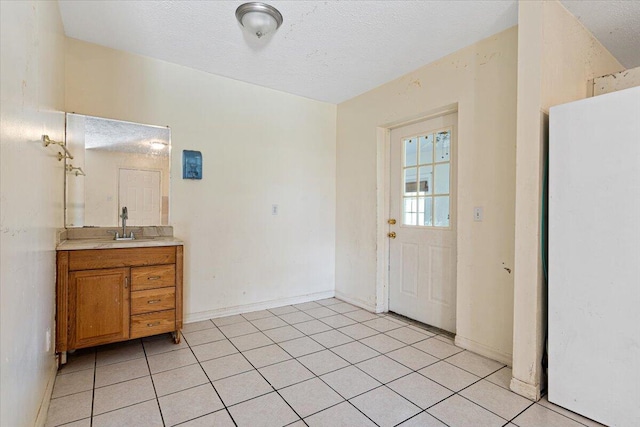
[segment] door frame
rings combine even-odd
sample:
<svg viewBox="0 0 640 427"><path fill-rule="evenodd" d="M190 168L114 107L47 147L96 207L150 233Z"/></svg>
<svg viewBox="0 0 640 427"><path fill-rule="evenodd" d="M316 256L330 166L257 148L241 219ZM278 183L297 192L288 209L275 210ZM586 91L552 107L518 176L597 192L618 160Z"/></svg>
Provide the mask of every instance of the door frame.
<svg viewBox="0 0 640 427"><path fill-rule="evenodd" d="M389 283L390 251L388 234L390 227L387 221L390 217L390 170L391 130L423 121L454 113L459 113L458 103L454 103L411 118L386 124L376 127L376 192L377 206L376 211L377 221L376 244L376 313L387 312L389 308ZM457 211L459 190L455 194ZM454 216L457 231L458 211ZM457 132L458 142L455 149L459 151L459 132ZM458 250L456 241L456 261ZM458 292L456 292L456 306L457 304ZM455 124L459 128L458 123Z"/></svg>

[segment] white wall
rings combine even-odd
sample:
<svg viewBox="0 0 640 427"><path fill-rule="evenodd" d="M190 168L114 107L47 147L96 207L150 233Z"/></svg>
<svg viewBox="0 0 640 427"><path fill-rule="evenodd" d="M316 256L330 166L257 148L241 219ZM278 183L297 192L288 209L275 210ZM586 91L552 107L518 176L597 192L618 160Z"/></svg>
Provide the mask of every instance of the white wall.
<svg viewBox="0 0 640 427"><path fill-rule="evenodd" d="M46 333L49 329L54 337L55 255L55 229L63 226L63 163L57 161L55 147L43 148L39 138L46 133L53 139L62 140L64 136L64 51L65 40L57 3L33 1L9 2L1 1L0 6L0 37L1 47L0 70L0 199L1 203L0 226L0 425L14 427L33 426L48 385L56 371L53 345L46 351Z"/></svg>
<svg viewBox="0 0 640 427"><path fill-rule="evenodd" d="M622 66L582 25L579 21L556 0L543 2L533 1L519 1L517 143L515 265L513 378L511 388L524 396L537 400L544 385L541 364L546 323L546 296L540 251L540 227L543 163L547 138L545 117L551 106L584 98L589 94L588 81L594 77L620 70Z"/></svg>
<svg viewBox="0 0 640 427"><path fill-rule="evenodd" d="M513 269L515 174L515 148L517 28L513 27L348 101L338 105L337 158L336 293L374 309L383 306L382 293L376 290L378 256L377 237L381 228L386 230L386 218L379 217L380 208L378 191L383 181L380 176L384 161L383 147L377 144L377 129L419 118L446 106L457 104L458 108L457 319L457 338L461 344L480 353L510 363L512 346L513 292L513 274L506 269ZM484 206L484 222L473 222L473 206Z"/></svg>
<svg viewBox="0 0 640 427"><path fill-rule="evenodd" d="M66 62L66 109L77 113L151 124L170 126L172 131L171 223L177 236L185 240L185 311L187 320L226 312L238 306L321 293L333 294L335 279L335 140L336 106L299 97L209 74L165 62L68 39ZM182 180L181 156L184 149L201 151L203 156L203 180ZM279 204L280 215L271 215L271 204Z"/></svg>

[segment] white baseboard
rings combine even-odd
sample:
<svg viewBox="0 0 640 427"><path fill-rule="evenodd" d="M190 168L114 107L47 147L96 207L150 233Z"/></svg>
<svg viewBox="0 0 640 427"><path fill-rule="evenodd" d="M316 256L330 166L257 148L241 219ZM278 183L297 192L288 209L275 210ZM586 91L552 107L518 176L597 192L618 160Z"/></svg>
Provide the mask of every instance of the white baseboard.
<svg viewBox="0 0 640 427"><path fill-rule="evenodd" d="M248 304L205 311L194 313L185 314L184 319L185 324L216 318L255 311L302 303L322 299L331 298L335 296L335 292L331 290L293 297L284 298L262 302Z"/></svg>
<svg viewBox="0 0 640 427"><path fill-rule="evenodd" d="M508 366L512 366L512 354L504 353L491 348L472 340L456 335L455 340L455 345L480 355L502 363Z"/></svg>
<svg viewBox="0 0 640 427"><path fill-rule="evenodd" d="M541 394L541 389L540 385L529 384L519 380L516 378L512 378L510 384L510 389L514 392L530 400L535 401L540 400Z"/></svg>
<svg viewBox="0 0 640 427"><path fill-rule="evenodd" d="M335 293L335 297L348 303L359 307L371 312L377 312L375 305L366 302L358 298L336 291Z"/></svg>
<svg viewBox="0 0 640 427"><path fill-rule="evenodd" d="M57 373L57 368L58 366L57 359L55 359L50 370L46 388L38 412L36 420L34 427L44 427L46 422L47 416L52 394L53 388L55 381Z"/></svg>

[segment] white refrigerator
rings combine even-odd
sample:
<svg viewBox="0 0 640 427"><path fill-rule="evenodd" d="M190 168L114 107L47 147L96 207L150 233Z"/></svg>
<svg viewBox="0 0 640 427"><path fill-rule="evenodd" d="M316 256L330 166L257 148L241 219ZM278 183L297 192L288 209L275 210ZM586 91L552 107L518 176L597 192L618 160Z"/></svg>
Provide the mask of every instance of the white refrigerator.
<svg viewBox="0 0 640 427"><path fill-rule="evenodd" d="M640 86L550 108L549 128L548 314L548 398L551 402L609 426L640 426Z"/></svg>

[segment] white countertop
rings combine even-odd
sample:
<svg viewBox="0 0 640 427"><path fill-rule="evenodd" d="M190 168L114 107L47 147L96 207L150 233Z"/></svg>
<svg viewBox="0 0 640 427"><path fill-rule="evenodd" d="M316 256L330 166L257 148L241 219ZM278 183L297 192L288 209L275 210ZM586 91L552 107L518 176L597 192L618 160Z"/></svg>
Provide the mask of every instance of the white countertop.
<svg viewBox="0 0 640 427"><path fill-rule="evenodd" d="M134 240L121 240L119 241L111 239L80 239L64 240L57 245L56 250L76 250L99 249L132 248L147 247L170 246L179 246L184 245L183 241L174 237L141 237Z"/></svg>

